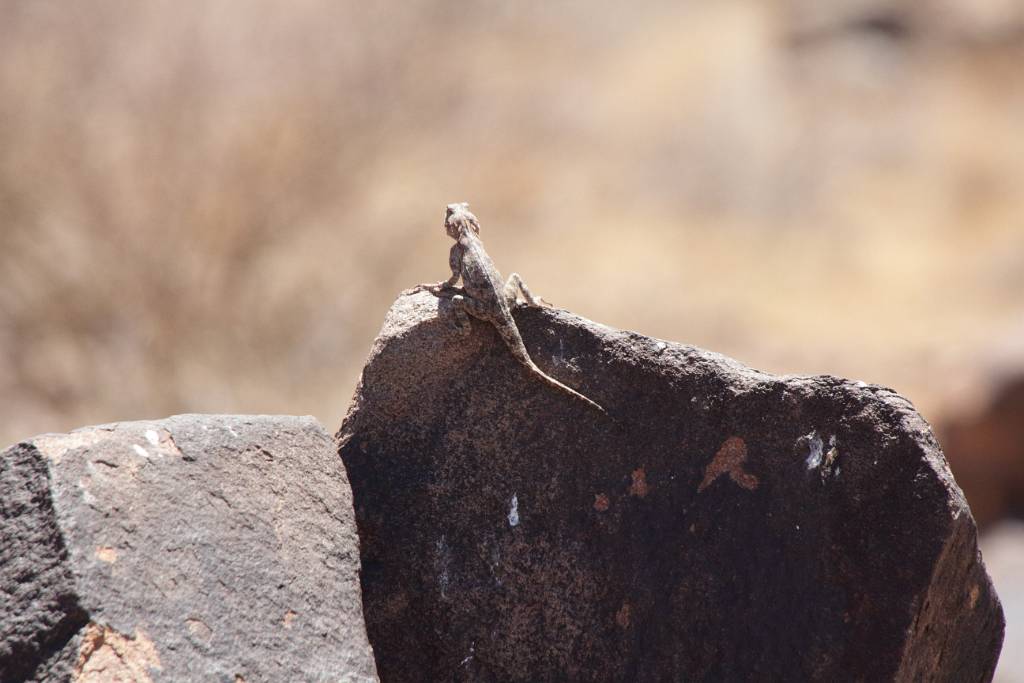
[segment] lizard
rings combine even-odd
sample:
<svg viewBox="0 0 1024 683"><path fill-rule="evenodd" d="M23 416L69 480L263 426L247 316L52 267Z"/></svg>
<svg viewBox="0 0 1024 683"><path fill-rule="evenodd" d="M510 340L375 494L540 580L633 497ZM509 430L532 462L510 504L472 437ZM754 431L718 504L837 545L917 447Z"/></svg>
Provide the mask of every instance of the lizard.
<svg viewBox="0 0 1024 683"><path fill-rule="evenodd" d="M521 294L528 305L543 306L547 303L533 295L517 273L512 273L505 283L487 252L480 237L480 222L469 210L467 202L447 204L444 225L447 235L456 241L449 254L450 279L434 284L422 284L412 288L409 293L427 291L439 297L449 297L457 324L464 335L470 332L470 316L493 325L516 360L524 366L530 374L557 390L587 404L601 413L607 414L602 406L543 372L530 357L511 312ZM463 287L455 286L461 277Z"/></svg>

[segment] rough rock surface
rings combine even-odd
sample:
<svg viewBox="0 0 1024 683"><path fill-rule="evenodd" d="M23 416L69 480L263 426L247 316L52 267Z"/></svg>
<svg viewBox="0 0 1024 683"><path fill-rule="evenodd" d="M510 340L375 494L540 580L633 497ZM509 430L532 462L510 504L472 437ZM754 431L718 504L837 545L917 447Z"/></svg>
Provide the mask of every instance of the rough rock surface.
<svg viewBox="0 0 1024 683"><path fill-rule="evenodd" d="M338 441L352 486L361 541L364 612L382 680L447 680L865 680L984 681L991 678L1003 635L1003 614L977 550L975 523L928 426L907 401L886 388L829 377L775 377L716 354L601 326L559 310L519 309L514 314L528 348L540 368L607 407L611 420L535 381L514 361L491 326L476 322L469 338L459 337L428 293L398 299L375 343Z"/></svg>
<svg viewBox="0 0 1024 683"><path fill-rule="evenodd" d="M355 681L374 680L376 675L362 617L358 579L358 548L349 488L329 437L315 420L309 417L184 415L151 422L131 422L86 428L67 434L41 436L5 450L0 460L0 680L149 681Z"/></svg>

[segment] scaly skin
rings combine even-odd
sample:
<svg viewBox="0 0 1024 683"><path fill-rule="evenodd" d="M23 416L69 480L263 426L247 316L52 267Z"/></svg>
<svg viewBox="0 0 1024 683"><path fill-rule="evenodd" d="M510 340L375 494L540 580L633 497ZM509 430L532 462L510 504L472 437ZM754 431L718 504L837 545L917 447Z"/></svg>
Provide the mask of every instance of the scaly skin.
<svg viewBox="0 0 1024 683"><path fill-rule="evenodd" d="M491 323L505 342L514 358L524 365L531 374L555 389L585 403L604 414L605 410L597 403L546 374L534 363L527 351L511 313L520 293L529 305L541 306L541 300L532 295L517 273L513 273L505 283L487 253L479 236L480 225L478 219L468 209L468 203L447 205L445 224L446 233L455 240L448 259L452 274L448 280L435 284L421 284L409 291L428 291L437 296L449 296L458 322L465 334L469 331L469 316ZM461 288L455 286L461 277L463 284Z"/></svg>

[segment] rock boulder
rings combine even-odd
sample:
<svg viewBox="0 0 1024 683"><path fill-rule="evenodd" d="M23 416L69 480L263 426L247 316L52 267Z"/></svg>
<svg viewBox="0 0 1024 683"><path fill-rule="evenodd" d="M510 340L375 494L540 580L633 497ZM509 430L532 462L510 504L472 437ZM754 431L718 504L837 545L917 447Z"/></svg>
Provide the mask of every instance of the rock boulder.
<svg viewBox="0 0 1024 683"><path fill-rule="evenodd" d="M358 544L352 516L351 494L329 437L313 418L182 415L159 421L120 423L37 437L0 453L0 674L1 681L375 681L375 670L362 616L358 578Z"/></svg>
<svg viewBox="0 0 1024 683"><path fill-rule="evenodd" d="M822 680L986 681L991 678L1002 640L1003 614L977 549L975 524L930 429L907 400L883 387L829 377L780 377L758 372L720 355L595 324L561 310L520 308L514 314L532 357L542 369L608 408L607 417L535 380L514 361L491 326L475 321L468 339L452 328L434 296L419 294L397 300L371 353L338 441L353 489L361 545L364 612L383 681L452 680Z"/></svg>

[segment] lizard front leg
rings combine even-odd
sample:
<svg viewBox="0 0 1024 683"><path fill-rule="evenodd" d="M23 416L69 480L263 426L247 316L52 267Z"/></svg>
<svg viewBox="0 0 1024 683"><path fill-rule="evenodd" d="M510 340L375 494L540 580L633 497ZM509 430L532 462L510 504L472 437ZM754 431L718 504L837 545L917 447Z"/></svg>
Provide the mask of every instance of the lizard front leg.
<svg viewBox="0 0 1024 683"><path fill-rule="evenodd" d="M404 291L403 294L414 294L422 291L426 291L436 296L441 297L447 295L456 294L464 292L463 288L454 286L454 282L458 278L455 278L437 283L425 283L417 285Z"/></svg>
<svg viewBox="0 0 1024 683"><path fill-rule="evenodd" d="M540 297L535 297L530 291L518 273L512 273L509 277L504 287L504 295L510 306L515 306L520 293L528 305L536 307L550 307L550 305Z"/></svg>
<svg viewBox="0 0 1024 683"><path fill-rule="evenodd" d="M461 289L454 286L461 276L463 253L462 246L457 243L452 247L450 252L449 263L452 276L447 280L436 283L427 283L418 285L404 292L410 294L416 293L422 291L428 291L436 296L440 296L444 293L449 293L453 291L457 293L462 293Z"/></svg>

